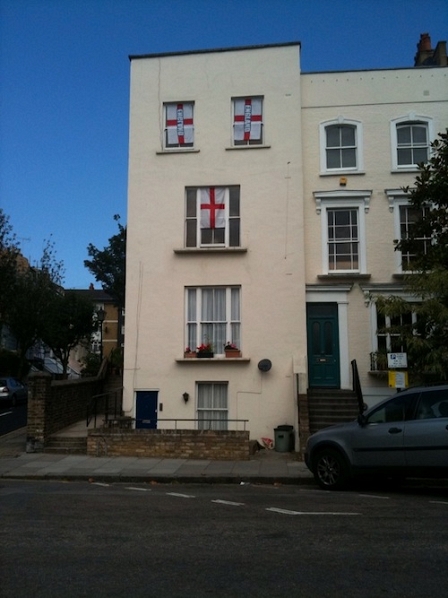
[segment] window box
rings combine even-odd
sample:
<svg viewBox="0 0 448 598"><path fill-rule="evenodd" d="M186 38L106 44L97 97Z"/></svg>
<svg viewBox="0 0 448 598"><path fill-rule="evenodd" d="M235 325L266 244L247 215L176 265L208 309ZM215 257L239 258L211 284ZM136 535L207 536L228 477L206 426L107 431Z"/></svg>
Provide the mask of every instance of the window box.
<svg viewBox="0 0 448 598"><path fill-rule="evenodd" d="M242 356L242 354L240 350L236 349L225 349L225 357L228 358L241 358Z"/></svg>
<svg viewBox="0 0 448 598"><path fill-rule="evenodd" d="M197 358L212 358L214 357L214 353L213 352L201 351L196 353Z"/></svg>

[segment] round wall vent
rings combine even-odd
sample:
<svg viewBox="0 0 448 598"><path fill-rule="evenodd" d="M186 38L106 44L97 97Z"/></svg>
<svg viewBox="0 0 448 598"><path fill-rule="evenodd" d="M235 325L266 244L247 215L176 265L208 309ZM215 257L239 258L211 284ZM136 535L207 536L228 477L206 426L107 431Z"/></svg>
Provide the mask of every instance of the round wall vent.
<svg viewBox="0 0 448 598"><path fill-rule="evenodd" d="M272 366L272 362L268 359L263 359L258 363L258 367L260 371L265 372L269 371L270 370Z"/></svg>

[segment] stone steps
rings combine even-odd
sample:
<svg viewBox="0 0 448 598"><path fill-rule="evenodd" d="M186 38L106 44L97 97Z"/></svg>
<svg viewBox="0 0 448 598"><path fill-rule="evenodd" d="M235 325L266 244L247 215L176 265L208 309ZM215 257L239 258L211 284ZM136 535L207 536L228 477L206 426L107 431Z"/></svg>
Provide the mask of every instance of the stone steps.
<svg viewBox="0 0 448 598"><path fill-rule="evenodd" d="M335 424L353 421L359 413L357 397L355 393L345 390L309 390L308 395L309 421L310 434L321 429Z"/></svg>
<svg viewBox="0 0 448 598"><path fill-rule="evenodd" d="M87 455L87 440L86 436L80 437L57 436L53 436L44 448L44 453L67 454L80 454Z"/></svg>

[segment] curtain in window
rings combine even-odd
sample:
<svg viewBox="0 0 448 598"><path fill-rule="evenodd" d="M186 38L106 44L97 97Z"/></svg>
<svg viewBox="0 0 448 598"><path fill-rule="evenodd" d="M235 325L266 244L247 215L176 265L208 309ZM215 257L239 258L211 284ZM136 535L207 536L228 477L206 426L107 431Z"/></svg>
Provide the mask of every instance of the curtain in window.
<svg viewBox="0 0 448 598"><path fill-rule="evenodd" d="M227 420L228 416L227 405L227 384L198 384L198 429L227 430Z"/></svg>

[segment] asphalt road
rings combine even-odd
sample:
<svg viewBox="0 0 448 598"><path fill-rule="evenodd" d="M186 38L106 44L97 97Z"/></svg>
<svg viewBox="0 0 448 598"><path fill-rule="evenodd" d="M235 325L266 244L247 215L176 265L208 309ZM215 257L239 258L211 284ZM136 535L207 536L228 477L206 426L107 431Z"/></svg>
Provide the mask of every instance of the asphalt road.
<svg viewBox="0 0 448 598"><path fill-rule="evenodd" d="M4 435L19 428L24 427L27 421L27 405L22 403L14 407L7 405L0 405L0 436Z"/></svg>
<svg viewBox="0 0 448 598"><path fill-rule="evenodd" d="M1 598L42 597L193 597L348 597L446 597L448 585L448 489L410 489L392 492L367 487L349 492L331 493L307 487L281 486L119 485L48 482L2 481L0 485L0 547L1 569L0 594Z"/></svg>

